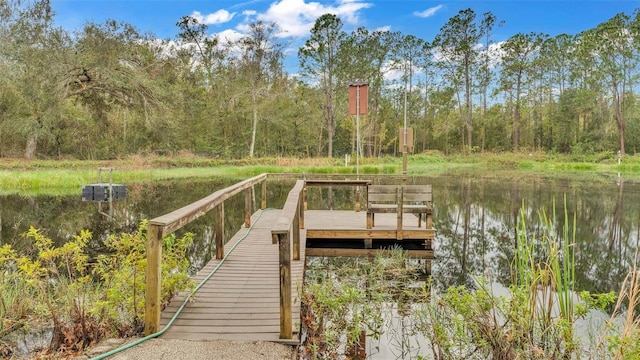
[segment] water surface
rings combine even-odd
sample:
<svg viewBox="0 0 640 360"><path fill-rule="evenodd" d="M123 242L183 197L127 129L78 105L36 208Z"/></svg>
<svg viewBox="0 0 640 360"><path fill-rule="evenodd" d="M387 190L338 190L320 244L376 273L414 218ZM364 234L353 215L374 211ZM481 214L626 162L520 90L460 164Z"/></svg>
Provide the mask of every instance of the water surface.
<svg viewBox="0 0 640 360"><path fill-rule="evenodd" d="M564 202L571 224L576 218L576 289L596 292L617 291L622 280L632 266L638 241L640 221L640 184L626 182L620 178L601 178L595 175L593 180L525 174L520 176L492 174L491 176L459 175L409 178L409 183L433 184L434 226L438 231L434 244L437 259L433 262L433 273L436 286L471 284L473 275L485 275L503 284L510 283L509 265L513 256L516 225L523 210L531 233L539 231L538 214L544 210L550 218L555 204L556 214L552 221L560 227L564 222ZM128 187L128 198L113 203L112 217L106 216L109 206L81 201L79 188L77 196L31 196L9 195L0 197L0 245L8 243L19 249L29 249L29 244L22 235L31 226L41 229L59 245L84 228L93 232L92 252L98 253L104 250L102 243L111 234L134 231L142 219L149 219L172 211L231 184L231 180L205 179L146 183ZM190 225L184 230L196 233L196 241L189 254L194 272L210 259L213 252L213 214L208 214ZM351 209L354 195L352 189L323 189L311 188L309 192L310 208ZM225 227L227 239L242 226L244 197L240 194L225 204ZM294 181L268 180L268 207L281 207ZM254 210L259 206L260 190L258 186L253 204ZM391 178L373 180L377 183L389 183Z"/></svg>

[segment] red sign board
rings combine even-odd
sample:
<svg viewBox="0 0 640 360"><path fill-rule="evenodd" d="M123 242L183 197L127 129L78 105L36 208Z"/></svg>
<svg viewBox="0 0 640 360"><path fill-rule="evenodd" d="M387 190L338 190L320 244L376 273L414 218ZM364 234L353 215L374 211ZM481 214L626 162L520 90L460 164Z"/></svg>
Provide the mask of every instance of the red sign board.
<svg viewBox="0 0 640 360"><path fill-rule="evenodd" d="M356 115L358 112L358 104L359 106L359 114L362 115L366 114L368 109L368 84L349 84L349 115Z"/></svg>

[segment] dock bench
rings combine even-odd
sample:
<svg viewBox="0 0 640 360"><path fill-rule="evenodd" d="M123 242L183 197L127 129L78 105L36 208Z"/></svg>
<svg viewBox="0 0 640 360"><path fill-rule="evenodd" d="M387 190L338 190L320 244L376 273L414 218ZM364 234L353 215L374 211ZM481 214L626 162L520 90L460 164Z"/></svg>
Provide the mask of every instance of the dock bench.
<svg viewBox="0 0 640 360"><path fill-rule="evenodd" d="M375 224L375 213L398 213L398 228L402 229L402 213L408 213L418 214L418 227L422 227L422 214L425 214L425 228L429 229L432 228L432 185L369 185L367 189L367 229L371 229Z"/></svg>

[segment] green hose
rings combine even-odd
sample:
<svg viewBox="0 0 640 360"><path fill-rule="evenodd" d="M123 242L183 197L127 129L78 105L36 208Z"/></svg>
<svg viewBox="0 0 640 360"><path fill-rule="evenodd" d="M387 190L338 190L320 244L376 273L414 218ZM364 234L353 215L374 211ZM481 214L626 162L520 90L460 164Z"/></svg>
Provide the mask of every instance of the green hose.
<svg viewBox="0 0 640 360"><path fill-rule="evenodd" d="M241 238L234 244L216 266L194 289L185 299L174 315L164 328L157 332L146 336L133 342L107 352L91 359L92 360L101 360L133 347L153 338L159 337L163 334L170 328L193 295L195 295L200 288L211 278L237 246L245 239L253 228L255 224L261 217L265 211L274 209L268 208L263 210L262 210L256 219Z"/></svg>

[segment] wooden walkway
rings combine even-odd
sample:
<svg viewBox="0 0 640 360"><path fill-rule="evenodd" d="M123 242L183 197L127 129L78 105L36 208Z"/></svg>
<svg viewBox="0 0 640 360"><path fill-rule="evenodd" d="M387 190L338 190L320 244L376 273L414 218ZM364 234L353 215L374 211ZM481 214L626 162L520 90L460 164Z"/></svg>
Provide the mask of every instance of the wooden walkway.
<svg viewBox="0 0 640 360"><path fill-rule="evenodd" d="M375 228L366 230L366 212L318 210L305 211L305 229L301 233L301 260L291 260L292 266L291 274L293 299L292 313L293 339L284 341L279 338L280 323L279 314L279 246L272 243L271 231L283 210L269 210L253 213L251 222L253 227L246 237L227 257L224 263L200 290L162 337L166 339L211 340L219 339L253 341L268 341L299 344L300 298L297 291L302 288L305 256L316 249L305 249L307 234L317 239L349 239L362 241L363 237L396 239L396 214L377 214ZM417 218L411 214L404 214L403 227L406 240L419 239L432 240L436 230L417 227ZM179 296L162 312L160 326L164 327L173 316L184 300L184 296ZM334 254L321 251L313 255L342 256L354 256L375 254L376 249L363 249L350 253L338 252ZM193 278L199 284L221 261L214 259ZM247 234L247 229L242 227L225 246L225 251L229 252L235 243ZM433 250L423 250L415 252L420 256L433 256Z"/></svg>
<svg viewBox="0 0 640 360"><path fill-rule="evenodd" d="M252 215L252 228L244 240L232 251L219 269L198 292L195 297L185 308L170 328L161 337L167 339L210 340L220 339L254 341L270 341L296 344L300 342L297 338L300 315L300 297L296 294L302 284L305 254L304 241L301 241L301 260L292 260L292 289L294 302L292 308L294 340L279 340L280 321L279 316L279 246L272 243L271 229L281 214L281 210L268 210L263 212L259 211ZM183 302L185 296L179 296L161 313L161 328L166 325ZM194 278L197 285L219 264L220 260L213 259ZM234 244L247 234L247 229L242 227L225 246L225 251L230 252Z"/></svg>

